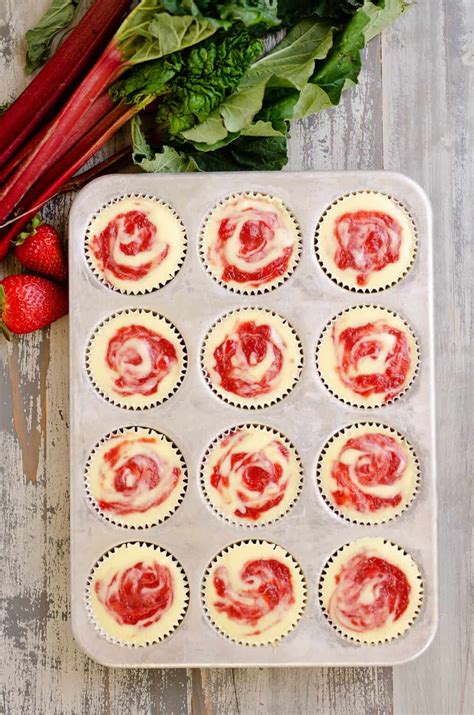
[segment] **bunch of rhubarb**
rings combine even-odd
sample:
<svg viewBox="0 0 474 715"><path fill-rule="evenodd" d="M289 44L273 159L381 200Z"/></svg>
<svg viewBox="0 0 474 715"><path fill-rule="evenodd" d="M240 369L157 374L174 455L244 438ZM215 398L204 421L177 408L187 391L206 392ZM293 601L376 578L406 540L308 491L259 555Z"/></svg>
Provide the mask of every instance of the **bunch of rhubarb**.
<svg viewBox="0 0 474 715"><path fill-rule="evenodd" d="M289 122L337 105L344 90L356 83L361 67L361 52L366 43L407 9L404 0L205 0L143 0L131 11L129 0L97 0L25 89L0 117L0 259L6 254L14 238L43 204L60 191L73 188L115 163L115 158L80 176L75 175L118 129L131 120L131 154L134 163L145 171L186 171L280 169L286 164ZM54 1L49 12L27 38L29 72L46 60L54 35L65 28L73 16L79 0Z"/></svg>

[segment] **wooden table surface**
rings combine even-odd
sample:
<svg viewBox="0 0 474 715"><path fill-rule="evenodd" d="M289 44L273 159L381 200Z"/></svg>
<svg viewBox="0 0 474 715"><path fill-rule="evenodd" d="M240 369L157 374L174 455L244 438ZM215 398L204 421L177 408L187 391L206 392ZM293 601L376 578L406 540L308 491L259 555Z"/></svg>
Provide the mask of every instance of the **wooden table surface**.
<svg viewBox="0 0 474 715"><path fill-rule="evenodd" d="M473 105L472 91L474 0L418 0L416 7L368 48L360 85L348 94L340 107L292 126L290 169L384 169L405 172L426 188L434 207L434 241L438 450L440 579L440 625L435 641L425 654L410 664L393 668L182 670L109 670L88 659L75 645L69 625L68 368L68 321L64 318L48 330L0 345L0 452L2 527L2 639L7 656L0 676L5 694L1 713L94 713L212 713L254 715L266 714L347 713L474 713L470 675L470 499L472 479L473 410L472 349L469 339L472 317L473 250L472 245L474 190L472 153ZM0 11L1 102L13 98L25 84L21 61L24 33L40 17L49 0L1 0ZM72 196L58 199L48 210L48 217L62 228ZM12 260L1 268L6 272L15 266Z"/></svg>

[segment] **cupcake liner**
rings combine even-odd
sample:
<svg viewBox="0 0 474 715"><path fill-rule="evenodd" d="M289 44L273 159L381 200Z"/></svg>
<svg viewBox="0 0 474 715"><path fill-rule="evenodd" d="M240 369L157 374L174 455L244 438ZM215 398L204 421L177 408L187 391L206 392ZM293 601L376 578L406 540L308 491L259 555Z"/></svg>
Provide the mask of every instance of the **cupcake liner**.
<svg viewBox="0 0 474 715"><path fill-rule="evenodd" d="M403 434L382 422L357 422L346 426L337 431L327 440L322 449L319 456L316 471L316 481L321 497L331 512L336 516L350 523L368 526L374 526L392 521L400 517L413 503L418 493L420 484L420 464L415 451ZM354 508L350 511L351 517L335 504L329 495L323 483L323 473L328 451L335 442L340 440L341 447L344 440L349 439L355 429L377 429L388 435L399 439L409 454L412 464L410 465L415 471L413 486L409 499L399 507L392 507L393 513L376 517L377 512L368 512L370 519L365 512L357 512ZM360 517L356 515L360 513Z"/></svg>
<svg viewBox="0 0 474 715"><path fill-rule="evenodd" d="M215 631L228 640L246 647L255 647L272 645L286 637L293 631L302 617L306 608L307 594L307 588L306 579L300 565L292 555L284 548L274 543L260 539L249 539L235 542L222 549L209 563L202 578L201 591L202 606L209 623ZM296 593L295 603L291 605L294 612L281 627L280 631L276 628L272 637L266 637L260 632L256 639L244 634L240 637L227 631L223 625L218 623L219 615L213 617L212 608L209 608L207 591L214 567L231 554L241 549L249 551L262 550L261 558L274 558L278 557L291 568L292 575L297 574L298 579L294 586ZM251 557L250 553L246 560Z"/></svg>
<svg viewBox="0 0 474 715"><path fill-rule="evenodd" d="M316 348L316 367L320 380L331 395L340 402L352 407L362 408L367 410L374 409L383 408L397 401L409 391L413 385L419 373L420 367L420 349L418 340L412 328L400 314L385 307L380 305L363 304L350 307L340 312L331 319L324 327L318 340ZM409 336L415 365L413 372L406 384L396 395L385 401L381 392L379 401L368 404L354 392L352 399L344 397L340 394L341 387L337 388L331 384L320 364L320 354L321 348L329 331L341 316L364 309L375 309L381 313L401 321ZM349 389L342 385L342 392L349 391Z"/></svg>
<svg viewBox="0 0 474 715"><path fill-rule="evenodd" d="M132 541L119 544L106 551L95 563L91 569L86 583L85 596L85 605L89 620L99 635L115 645L130 648L139 648L149 646L160 642L170 637L182 623L186 615L189 604L189 584L187 576L181 564L170 552L156 544L148 542ZM178 605L173 600L173 609L178 612L173 620L168 616L166 625L161 633L156 627L157 634L140 642L134 642L112 635L99 622L94 609L92 587L94 580L107 560L130 549L136 552L131 561L144 556L150 550L159 554L162 560L173 572L175 576L180 578L180 586L181 594L178 594ZM165 620L166 611L162 618Z"/></svg>
<svg viewBox="0 0 474 715"><path fill-rule="evenodd" d="M144 309L127 308L108 315L94 329L89 339L85 356L85 368L91 384L95 391L105 400L109 403L120 408L133 411L139 411L153 408L169 400L177 391L183 382L187 369L188 362L186 345L182 336L173 323L163 316L152 310ZM180 373L176 380L175 384L170 387L165 394L142 404L136 405L127 403L126 400L121 400L119 395L113 397L105 392L97 382L91 362L91 356L96 340L100 338L102 329L122 315L128 316L133 315L138 319L142 316L155 318L158 324L165 328L168 333L174 338L181 351L181 363Z"/></svg>
<svg viewBox="0 0 474 715"><path fill-rule="evenodd" d="M156 291L163 287L173 280L180 270L184 262L187 249L187 240L185 227L181 219L178 214L172 206L166 202L154 196L143 193L132 193L118 196L106 203L100 206L95 212L90 220L86 230L85 239L85 256L88 267L99 282L108 289L114 292L124 295L145 295ZM101 270L97 266L91 250L90 243L94 234L93 229L94 224L104 210L127 199L144 199L166 209L172 217L176 220L177 226L182 234L182 249L176 260L174 268L168 272L164 277L153 282L153 285L147 288L133 287L132 281L130 281L130 288L121 288L108 281Z"/></svg>
<svg viewBox="0 0 474 715"><path fill-rule="evenodd" d="M88 501L91 507L100 518L117 527L140 530L156 526L168 520L180 507L184 499L188 484L188 476L187 467L181 451L173 441L163 433L151 428L136 426L130 426L117 429L102 437L89 454L85 467L84 478L84 485ZM91 468L97 453L113 439L130 433L151 437L156 436L162 440L173 449L178 460L181 472L180 481L162 504L157 507L151 507L149 511L157 515L152 518L151 516L141 524L135 524L128 521L123 517L109 514L101 508L93 494L91 482ZM176 491L175 500L169 500ZM167 509L166 504L171 501Z"/></svg>
<svg viewBox="0 0 474 715"><path fill-rule="evenodd" d="M331 281L340 287L351 292L361 294L372 294L381 292L395 286L406 277L413 267L418 251L418 234L416 224L410 212L398 199L391 195L374 190L362 190L348 193L336 199L326 208L321 217L316 228L314 243L316 256L322 270ZM336 271L333 266L329 263L322 250L321 241L321 230L333 209L350 198L357 196L364 196L371 197L378 196L390 201L397 212L402 212L403 216L406 221L413 239L413 243L409 256L398 271L393 271L396 275L390 279L389 277L378 285L374 287L366 287L357 285L340 275L341 271ZM387 267L379 272L373 272L381 278Z"/></svg>
<svg viewBox="0 0 474 715"><path fill-rule="evenodd" d="M263 424L257 423L244 423L228 429L220 433L208 446L201 461L200 474L200 483L201 493L207 505L213 513L219 518L234 525L248 529L257 529L264 526L268 526L284 518L291 510L299 499L303 484L303 468L300 456L293 444L284 434L273 428ZM249 430L251 429L264 430L268 435L272 435L283 443L294 457L298 472L296 486L296 490L293 497L281 511L274 516L268 519L263 519L257 522L246 520L224 513L213 501L207 488L206 469L206 465L213 451L225 437L229 436L240 430Z"/></svg>
<svg viewBox="0 0 474 715"><path fill-rule="evenodd" d="M243 409L256 410L277 404L291 393L299 381L304 361L302 343L297 333L290 323L278 313L270 309L249 306L230 311L219 317L210 327L202 344L200 353L201 357L201 371L205 381L213 393L221 400L227 404ZM206 360L209 341L216 329L228 319L239 314L243 315L247 313L251 314L257 311L260 315L275 319L280 322L282 328L293 341L294 350L297 361L291 381L281 392L272 397L272 393L255 397L245 398L230 392L226 392L213 382L206 366ZM210 361L213 362L213 356Z"/></svg>
<svg viewBox="0 0 474 715"><path fill-rule="evenodd" d="M226 290L236 294L245 295L260 295L269 293L282 285L292 276L300 261L302 250L302 233L300 225L295 215L281 199L266 193L256 192L243 192L241 193L233 193L220 200L207 214L201 226L199 236L199 253L202 265L207 274L217 283ZM271 201L279 205L283 212L288 216L292 223L296 239L295 244L295 250L290 260L288 269L278 279L260 287L245 287L245 284L240 285L230 284L224 281L215 274L210 267L207 259L206 250L204 243L206 231L209 223L216 211L231 201L239 198L252 198Z"/></svg>
<svg viewBox="0 0 474 715"><path fill-rule="evenodd" d="M419 614L421 609L424 595L424 588L422 576L417 565L408 552L400 546L386 539L379 537L377 538L363 538L343 545L331 555L325 564L320 575L318 593L319 603L324 616L332 628L341 636L347 640L359 644L375 645L389 642L407 632ZM409 582L410 587L409 600L407 607L397 620L390 622L386 628L386 633L380 632L381 628L359 633L355 631L350 631L333 621L327 605L335 589L335 579L343 565L352 557L365 549L370 549L372 553L383 553L381 557L402 569Z"/></svg>

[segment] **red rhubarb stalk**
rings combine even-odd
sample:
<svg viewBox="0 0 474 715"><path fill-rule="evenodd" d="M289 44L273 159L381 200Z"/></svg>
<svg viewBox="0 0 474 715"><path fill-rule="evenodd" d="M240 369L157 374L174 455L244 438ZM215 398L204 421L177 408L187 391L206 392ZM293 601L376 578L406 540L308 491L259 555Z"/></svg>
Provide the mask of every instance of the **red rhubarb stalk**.
<svg viewBox="0 0 474 715"><path fill-rule="evenodd" d="M133 115L144 108L145 103L138 105L118 105L73 147L51 166L25 197L21 210L21 216L15 221L4 228L0 237L0 260L6 255L12 242L38 209L42 205L58 192L65 182L69 180Z"/></svg>
<svg viewBox="0 0 474 715"><path fill-rule="evenodd" d="M130 4L130 0L97 0L60 46L54 55L44 66L19 97L4 113L0 118L0 166L4 165L42 123L52 109L65 94L99 53L104 45L112 38Z"/></svg>
<svg viewBox="0 0 474 715"><path fill-rule="evenodd" d="M124 165L131 163L131 146L126 146L95 165L89 169L75 176L64 184L57 193L62 194L74 191L77 191L93 179L98 177L107 172L111 169L116 170Z"/></svg>
<svg viewBox="0 0 474 715"><path fill-rule="evenodd" d="M87 112L99 95L103 93L107 88L125 68L121 52L114 41L112 41L87 77L79 86L63 109L50 126L42 140L36 148L7 182L0 193L0 222L4 222L30 188L42 175L51 155L60 156L62 148L67 146L68 137L83 115Z"/></svg>
<svg viewBox="0 0 474 715"><path fill-rule="evenodd" d="M109 95L105 92L96 100L85 114L80 119L71 131L68 137L67 145L63 149L63 153L77 142L88 131L113 108L114 104ZM22 148L5 166L0 168L0 186L11 175L16 168L22 164L42 141L51 127L50 123L29 140ZM44 172L60 156L51 152L43 167Z"/></svg>

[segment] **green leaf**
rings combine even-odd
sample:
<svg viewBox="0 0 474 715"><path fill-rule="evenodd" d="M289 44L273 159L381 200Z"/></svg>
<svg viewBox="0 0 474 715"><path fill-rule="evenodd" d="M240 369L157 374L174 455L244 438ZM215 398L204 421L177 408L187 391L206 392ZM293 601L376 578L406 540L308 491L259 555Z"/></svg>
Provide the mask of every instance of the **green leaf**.
<svg viewBox="0 0 474 715"><path fill-rule="evenodd" d="M194 160L201 171L225 171L258 170L280 170L285 166L288 160L286 137L266 137L262 138L248 137L240 137L224 148L213 152L202 153L198 152L192 154Z"/></svg>
<svg viewBox="0 0 474 715"><path fill-rule="evenodd" d="M336 20L342 23L362 5L364 0L278 0L278 15L284 24L292 24L297 19L310 16L317 16L324 19Z"/></svg>
<svg viewBox="0 0 474 715"><path fill-rule="evenodd" d="M274 128L273 124L269 121L258 120L257 122L248 126L241 131L241 136L264 137L271 137L284 136L286 135L286 131L279 130Z"/></svg>
<svg viewBox="0 0 474 715"><path fill-rule="evenodd" d="M296 25L271 53L254 64L241 83L242 88L266 82L279 80L278 84L289 85L301 89L306 83L313 72L316 59L322 59L326 57L332 45L332 29L330 25L312 20L303 20Z"/></svg>
<svg viewBox="0 0 474 715"><path fill-rule="evenodd" d="M72 21L78 5L79 0L53 0L50 6L37 25L26 33L25 37L26 43L26 50L25 73L30 74L47 61L50 55L50 50L52 42L56 35L69 26Z"/></svg>
<svg viewBox="0 0 474 715"><path fill-rule="evenodd" d="M188 172L197 170L197 166L191 157L177 150L170 146L164 146L158 151L154 152L149 145L143 132L140 118L137 114L132 120L131 127L132 146L133 148L132 156L134 163L147 172Z"/></svg>
<svg viewBox="0 0 474 715"><path fill-rule="evenodd" d="M230 132L235 132L240 130L250 124L262 105L266 82L263 81L256 85L247 87L230 96L222 105L220 113L224 121L225 128Z"/></svg>
<svg viewBox="0 0 474 715"><path fill-rule="evenodd" d="M216 32L221 23L211 18L202 18L185 15L174 16L161 11L163 6L162 0L142 0L122 24L115 36L124 57L129 63L134 64L160 58L196 44L202 41Z"/></svg>
<svg viewBox="0 0 474 715"><path fill-rule="evenodd" d="M269 29L277 26L281 23L277 13L278 8L277 0L234 0L219 5L220 15L223 19L229 19L242 22L246 27L260 26L264 29Z"/></svg>
<svg viewBox="0 0 474 715"><path fill-rule="evenodd" d="M210 144L214 144L219 141L225 139L228 133L218 109L215 109L204 122L189 130L182 132L181 134L185 139L195 143Z"/></svg>

